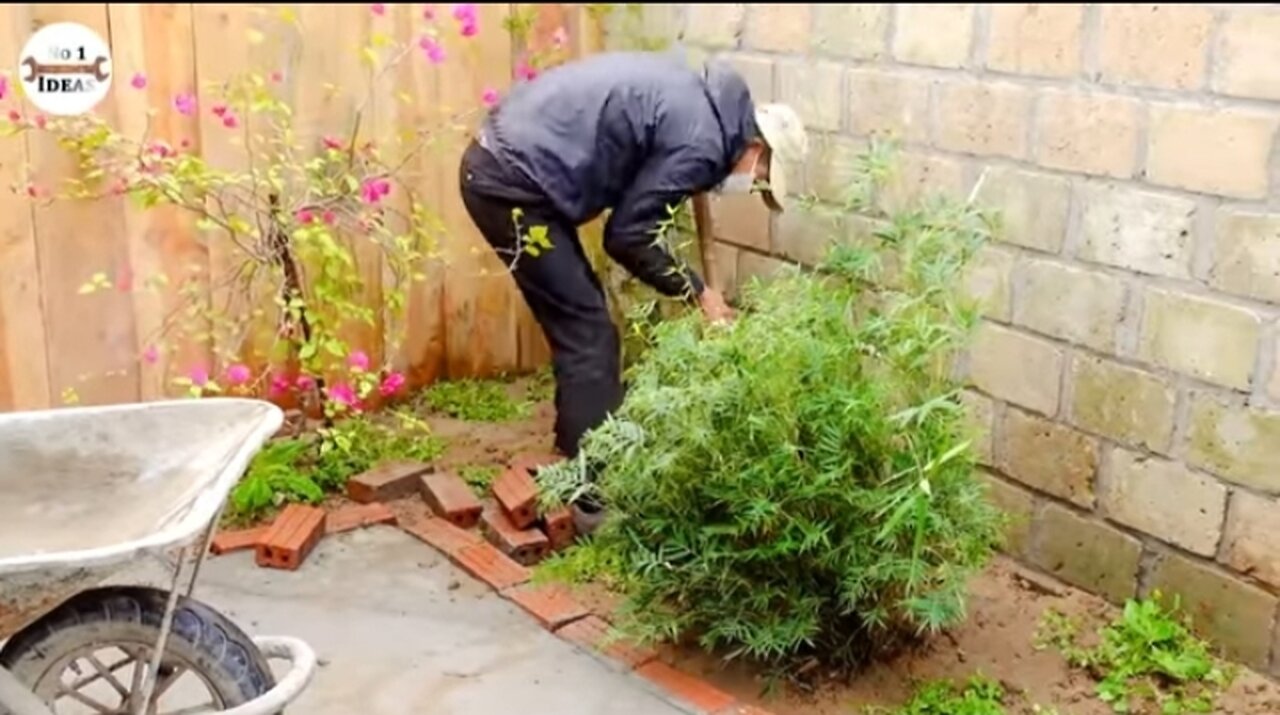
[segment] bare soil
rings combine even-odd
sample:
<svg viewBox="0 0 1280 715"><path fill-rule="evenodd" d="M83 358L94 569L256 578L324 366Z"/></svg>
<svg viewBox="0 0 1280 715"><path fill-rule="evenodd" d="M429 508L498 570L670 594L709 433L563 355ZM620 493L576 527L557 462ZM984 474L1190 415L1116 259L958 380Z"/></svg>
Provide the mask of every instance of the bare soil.
<svg viewBox="0 0 1280 715"><path fill-rule="evenodd" d="M778 715L858 715L868 706L895 707L905 702L922 682L942 678L962 681L978 673L1000 681L1011 695L1006 707L1010 715L1110 715L1111 709L1094 696L1096 683L1087 674L1071 669L1057 652L1037 649L1034 642L1043 616L1050 608L1081 621L1090 633L1116 617L1119 610L1099 598L1026 569L1002 556L971 582L967 620L961 625L928 641L925 645L850 677L819 676L803 687L791 681L771 681L762 670L747 663L725 661L688 644L660 648L661 657L672 665L701 676L744 701L764 707ZM527 419L495 424L470 423L437 416L427 417L434 430L451 444L438 466L451 470L467 465L502 465L518 452L550 452L554 408L541 402ZM1217 712L1226 715L1273 715L1280 712L1280 688L1276 683L1242 667L1231 688L1219 699ZM596 586L580 590L578 598L606 612L619 600ZM396 511L422 511L417 505L395 504ZM523 394L519 381L511 386L513 396Z"/></svg>

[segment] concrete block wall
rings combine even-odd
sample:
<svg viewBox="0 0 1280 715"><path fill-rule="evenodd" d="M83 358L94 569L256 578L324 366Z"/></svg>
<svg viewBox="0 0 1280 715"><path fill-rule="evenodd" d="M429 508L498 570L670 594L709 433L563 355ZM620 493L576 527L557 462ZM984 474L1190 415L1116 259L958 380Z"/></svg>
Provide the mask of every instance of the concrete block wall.
<svg viewBox="0 0 1280 715"><path fill-rule="evenodd" d="M736 64L760 101L781 100L797 106L811 129L815 155L804 188L823 198L834 198L842 171L874 135L894 136L903 143L898 179L883 200L891 206L928 193L975 196L1004 215L999 240L982 254L970 274L970 289L984 302L985 318L968 362L969 406L989 437L979 448L994 498L1017 519L1008 550L1032 565L1117 601L1156 590L1179 594L1201 628L1240 661L1280 676L1280 387L1280 10L1276 5L923 4L649 5L648 30L669 36L692 63L715 54ZM771 219L755 198L717 203L718 249L729 286L751 275L764 275L784 261L813 262L832 235L829 227L797 213Z"/></svg>

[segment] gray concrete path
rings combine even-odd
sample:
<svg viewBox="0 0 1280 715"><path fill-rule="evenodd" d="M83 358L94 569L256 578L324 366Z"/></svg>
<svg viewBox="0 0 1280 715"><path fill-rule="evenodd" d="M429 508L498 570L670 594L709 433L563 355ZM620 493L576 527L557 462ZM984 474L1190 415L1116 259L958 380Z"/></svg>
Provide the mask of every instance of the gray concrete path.
<svg viewBox="0 0 1280 715"><path fill-rule="evenodd" d="M304 639L315 649L323 664L308 691L289 712L310 715L442 715L523 713L661 715L688 712L667 702L645 681L581 651L543 630L533 619L448 562L433 549L395 528L377 527L325 538L297 573L256 568L248 551L214 558L205 563L195 595L232 618L251 635L288 635Z"/></svg>

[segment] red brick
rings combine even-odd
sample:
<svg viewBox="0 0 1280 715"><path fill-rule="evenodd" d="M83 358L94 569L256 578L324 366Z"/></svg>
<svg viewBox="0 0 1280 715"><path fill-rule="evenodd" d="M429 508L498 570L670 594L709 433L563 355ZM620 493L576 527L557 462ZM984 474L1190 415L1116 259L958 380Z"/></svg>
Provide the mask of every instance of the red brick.
<svg viewBox="0 0 1280 715"><path fill-rule="evenodd" d="M320 508L291 503L278 516L256 547L256 561L259 566L289 570L296 570L324 535L326 513Z"/></svg>
<svg viewBox="0 0 1280 715"><path fill-rule="evenodd" d="M360 503L368 503L376 501L389 501L410 496L420 490L419 477L431 470L431 466L420 462L399 461L380 463L368 471L351 477L347 484L347 494L353 500Z"/></svg>
<svg viewBox="0 0 1280 715"><path fill-rule="evenodd" d="M469 529L475 526L480 518L483 507L470 488L459 476L451 472L440 472L421 476L420 485L422 497L435 515L445 519L462 529Z"/></svg>
<svg viewBox="0 0 1280 715"><path fill-rule="evenodd" d="M536 484L528 471L514 468L506 471L493 483L492 489L494 495L517 529L526 529L533 525L538 518L537 499L538 493Z"/></svg>
<svg viewBox="0 0 1280 715"><path fill-rule="evenodd" d="M218 555L255 547L266 533L269 527L263 526L254 528L232 531L222 531L216 534L210 546L211 553Z"/></svg>
<svg viewBox="0 0 1280 715"><path fill-rule="evenodd" d="M557 635L571 642L606 655L625 664L629 667L636 668L655 659L657 655L653 650L635 645L625 640L612 637L610 633L610 625L599 617L593 615L570 623L556 630Z"/></svg>
<svg viewBox="0 0 1280 715"><path fill-rule="evenodd" d="M771 711L752 705L736 704L718 712L714 715L774 715Z"/></svg>
<svg viewBox="0 0 1280 715"><path fill-rule="evenodd" d="M549 539L537 528L521 529L517 528L503 511L491 504L483 513L482 522L482 530L488 541L516 562L526 566L531 566L546 557L550 550Z"/></svg>
<svg viewBox="0 0 1280 715"><path fill-rule="evenodd" d="M329 513L326 524L326 533L335 534L379 524L395 525L397 521L395 514L384 504L375 502L370 504L354 505L346 505Z"/></svg>
<svg viewBox="0 0 1280 715"><path fill-rule="evenodd" d="M564 586L556 584L524 585L508 591L505 595L533 615L548 629L554 630L568 623L590 615L589 609L577 601Z"/></svg>
<svg viewBox="0 0 1280 715"><path fill-rule="evenodd" d="M546 514L543 520L543 529L549 540L551 549L555 551L563 550L572 544L576 535L575 527L571 510L566 507L560 507Z"/></svg>
<svg viewBox="0 0 1280 715"><path fill-rule="evenodd" d="M560 455L530 452L526 452L515 455L511 461L509 466L513 469L527 471L531 474L535 474L539 468L551 465L559 462L563 459Z"/></svg>
<svg viewBox="0 0 1280 715"><path fill-rule="evenodd" d="M528 569L512 560L488 543L482 543L462 548L457 554L455 560L458 565L473 576L487 583L492 587L500 591L526 582L532 577Z"/></svg>
<svg viewBox="0 0 1280 715"><path fill-rule="evenodd" d="M735 702L734 697L716 688L703 679L682 672L660 661L652 661L637 669L637 673L683 700L706 712L717 712L733 706Z"/></svg>
<svg viewBox="0 0 1280 715"><path fill-rule="evenodd" d="M472 532L465 531L442 519L431 518L401 525L405 531L418 538L450 557L455 557L464 549L471 546L481 545L485 543L480 536Z"/></svg>

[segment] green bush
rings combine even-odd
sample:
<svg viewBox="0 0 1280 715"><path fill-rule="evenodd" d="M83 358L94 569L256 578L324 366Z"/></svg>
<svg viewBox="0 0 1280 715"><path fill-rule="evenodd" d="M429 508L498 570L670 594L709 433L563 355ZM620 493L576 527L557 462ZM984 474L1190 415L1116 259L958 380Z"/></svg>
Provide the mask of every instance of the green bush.
<svg viewBox="0 0 1280 715"><path fill-rule="evenodd" d="M967 577L989 559L1002 523L975 477L972 438L950 367L977 320L974 311L957 297L961 271L989 233L986 218L966 205L933 203L895 217L873 236L840 241L817 273L795 271L743 288L741 316L730 326L709 326L694 313L645 329L648 348L628 373L628 399L610 420L586 436L580 458L541 472L545 500L550 504L597 492L611 508L605 525L588 544L549 565L559 578L604 577L627 596L622 630L645 641L696 635L704 647L781 665L812 656L835 663L855 664L963 618Z"/></svg>

